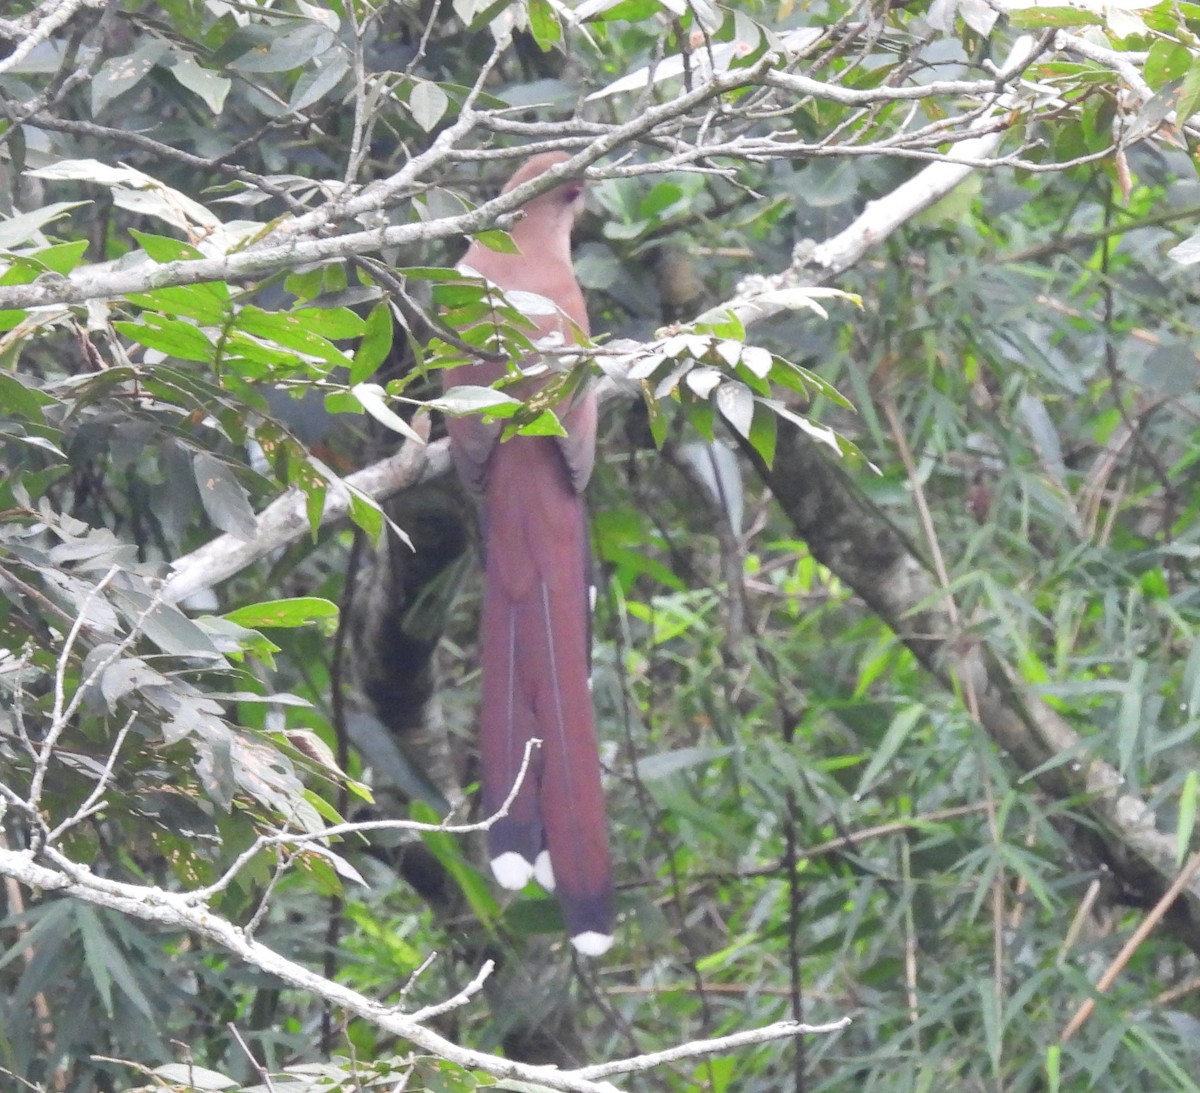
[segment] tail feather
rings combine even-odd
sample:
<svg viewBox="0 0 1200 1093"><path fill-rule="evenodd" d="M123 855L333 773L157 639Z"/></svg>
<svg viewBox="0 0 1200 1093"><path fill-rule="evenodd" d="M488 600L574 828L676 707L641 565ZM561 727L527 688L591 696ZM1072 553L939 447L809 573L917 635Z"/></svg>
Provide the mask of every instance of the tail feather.
<svg viewBox="0 0 1200 1093"><path fill-rule="evenodd" d="M495 812L512 790L530 737L543 741L508 813L491 827L488 838L493 869L501 883L518 887L532 877L557 893L571 939L581 952L599 956L612 942L612 886L600 768L589 679L590 620L586 525L582 501L571 485L562 456L552 439L518 437L497 447L489 467L485 512L487 549L482 637L483 698L481 729L485 810Z"/></svg>
<svg viewBox="0 0 1200 1093"><path fill-rule="evenodd" d="M496 597L486 593L481 635L481 669L483 678L480 737L482 771L482 803L485 814L491 818L507 808L489 830L489 859L494 876L503 887L519 891L533 876L534 864L544 842L537 788L542 755L534 749L526 765L526 752L530 739L537 735L529 697L522 688L517 664L518 638L518 612L509 604L494 602ZM509 800L524 768L525 773L514 798Z"/></svg>

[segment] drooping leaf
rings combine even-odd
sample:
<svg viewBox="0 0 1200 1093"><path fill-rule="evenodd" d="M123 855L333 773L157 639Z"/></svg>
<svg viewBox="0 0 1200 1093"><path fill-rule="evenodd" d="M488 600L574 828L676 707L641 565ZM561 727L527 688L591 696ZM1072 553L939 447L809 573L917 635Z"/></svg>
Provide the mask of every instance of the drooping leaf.
<svg viewBox="0 0 1200 1093"><path fill-rule="evenodd" d="M257 531L257 520L247 492L225 462L201 451L194 456L193 465L195 480L206 512L218 528L246 541L252 539Z"/></svg>
<svg viewBox="0 0 1200 1093"><path fill-rule="evenodd" d="M337 604L318 597L296 597L251 604L226 613L223 617L227 620L242 626L255 629L282 627L286 628L304 626L317 621L336 618L338 614Z"/></svg>

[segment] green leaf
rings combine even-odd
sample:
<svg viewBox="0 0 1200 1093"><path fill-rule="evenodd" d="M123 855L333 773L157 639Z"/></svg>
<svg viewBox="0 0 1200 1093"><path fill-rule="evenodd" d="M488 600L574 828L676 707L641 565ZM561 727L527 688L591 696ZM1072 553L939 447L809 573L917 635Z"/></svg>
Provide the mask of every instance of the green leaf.
<svg viewBox="0 0 1200 1093"><path fill-rule="evenodd" d="M379 302L370 312L364 325L362 340L354 355L354 363L350 373L350 382L352 386L368 380L386 359L392 347L395 327L390 305L386 300Z"/></svg>
<svg viewBox="0 0 1200 1093"><path fill-rule="evenodd" d="M352 521L366 534L373 544L378 545L384 530L385 515L377 502L355 490L349 490L349 515ZM406 542L408 537L403 537Z"/></svg>
<svg viewBox="0 0 1200 1093"><path fill-rule="evenodd" d="M202 324L214 326L223 324L229 313L229 302L227 286L222 283L207 283L194 285L162 287L143 293L130 294L126 299L137 306L152 312L158 312L168 316L181 316L193 319Z"/></svg>
<svg viewBox="0 0 1200 1093"><path fill-rule="evenodd" d="M705 312L698 317L693 325L697 333L707 333L719 338L744 343L746 333L744 325L732 308L720 307Z"/></svg>
<svg viewBox="0 0 1200 1093"><path fill-rule="evenodd" d="M111 979L121 992L146 1019L151 1020L154 1016L154 1007L143 991L138 975L131 966L124 952L113 941L106 922L109 913L96 911L90 908L78 908L81 937L85 932L85 919L91 919L95 927L91 932L91 943L95 948L93 959L103 963L105 980Z"/></svg>
<svg viewBox="0 0 1200 1093"><path fill-rule="evenodd" d="M250 629L291 628L306 626L312 623L338 617L338 606L331 601L317 597L297 597L255 603L228 612L221 617L226 620Z"/></svg>
<svg viewBox="0 0 1200 1093"><path fill-rule="evenodd" d="M180 260L198 259L203 257L202 253L190 244L173 238L144 232L131 228L130 233L149 257L157 263L165 263Z"/></svg>
<svg viewBox="0 0 1200 1093"><path fill-rule="evenodd" d="M193 462L193 471L205 511L218 528L244 541L252 540L257 530L257 521L246 491L227 464L206 452L196 453Z"/></svg>
<svg viewBox="0 0 1200 1093"><path fill-rule="evenodd" d="M1197 796L1200 789L1200 774L1194 769L1188 772L1180 794L1176 832L1176 868L1180 868L1187 857L1190 849L1195 828L1197 812Z"/></svg>
<svg viewBox="0 0 1200 1093"><path fill-rule="evenodd" d="M1069 7L1040 7L1010 10L1006 13L1012 26L1019 29L1048 28L1066 28L1087 25L1103 25L1103 18L1100 14Z"/></svg>
<svg viewBox="0 0 1200 1093"><path fill-rule="evenodd" d="M487 410L489 417L510 417L523 405L519 399L490 387L467 385L459 385L449 389L441 397L430 402L430 406L443 412L455 415L462 415Z"/></svg>
<svg viewBox="0 0 1200 1093"><path fill-rule="evenodd" d="M445 308L455 308L470 304L476 304L482 301L491 301L496 295L484 284L477 280L465 280L459 279L434 284L433 299L438 306Z"/></svg>
<svg viewBox="0 0 1200 1093"><path fill-rule="evenodd" d="M712 402L695 402L690 400L683 403L683 407L689 423L702 438L707 441L713 441L715 437L715 429L714 422L715 412ZM665 423L663 429L665 439ZM653 417L651 423L653 429Z"/></svg>
<svg viewBox="0 0 1200 1093"><path fill-rule="evenodd" d="M656 18L660 15L663 9L662 0L614 0L611 6L607 6L598 14L598 18L603 21L639 23Z"/></svg>
<svg viewBox="0 0 1200 1093"><path fill-rule="evenodd" d="M365 411L382 424L413 442L419 444L424 444L424 438L388 406L386 393L380 385L369 383L359 383L352 388L351 393L362 405Z"/></svg>
<svg viewBox="0 0 1200 1093"><path fill-rule="evenodd" d="M288 106L290 112L299 113L316 103L337 86L350 70L350 62L344 51L339 47L338 51L332 55L318 56L313 59L312 67L306 69L294 87Z"/></svg>
<svg viewBox="0 0 1200 1093"><path fill-rule="evenodd" d="M431 131L443 117L449 104L448 96L437 84L430 81L422 80L415 83L409 98L409 107L417 124L427 132Z"/></svg>
<svg viewBox="0 0 1200 1093"><path fill-rule="evenodd" d="M156 37L147 39L131 54L111 58L104 62L88 82L91 94L91 110L93 115L99 115L113 99L136 86L144 79L168 50L166 42Z"/></svg>
<svg viewBox="0 0 1200 1093"><path fill-rule="evenodd" d="M641 780L650 781L666 778L679 772L697 767L710 767L716 760L726 758L735 751L730 747L706 747L699 746L675 749L645 756L637 761L636 768L637 775Z"/></svg>
<svg viewBox="0 0 1200 1093"><path fill-rule="evenodd" d="M1189 67L1181 85L1176 106L1177 117L1181 119L1190 117L1195 114L1200 107L1200 59L1196 59Z"/></svg>
<svg viewBox="0 0 1200 1093"><path fill-rule="evenodd" d="M873 753L866 769L861 777L855 793L855 797L862 797L869 791L879 776L890 767L893 759L913 730L927 716L925 707L919 703L915 703L902 709L894 718L878 747Z"/></svg>
<svg viewBox="0 0 1200 1093"><path fill-rule="evenodd" d="M311 301L321 296L336 297L346 291L348 286L345 267L340 263L325 262L318 265L287 274L284 284L286 291L297 297L298 301Z"/></svg>
<svg viewBox="0 0 1200 1093"><path fill-rule="evenodd" d="M11 374L0 370L0 408L5 414L21 416L35 423L43 423L42 407L53 404L56 400L21 380L20 374Z"/></svg>
<svg viewBox="0 0 1200 1093"><path fill-rule="evenodd" d="M229 91L232 86L232 81L201 65L190 54L178 53L174 64L167 67L170 72L181 85L199 97L208 107L213 114L220 114Z"/></svg>
<svg viewBox="0 0 1200 1093"><path fill-rule="evenodd" d="M520 254L519 249L509 233L496 229L490 229L473 234L471 238L481 243L493 251L509 254Z"/></svg>
<svg viewBox="0 0 1200 1093"><path fill-rule="evenodd" d="M983 1040L992 1065L993 1074L999 1075L1002 1049L1003 1016L1000 1009L1000 1000L997 996L997 990L993 978L985 975L976 981L978 1001L983 1028Z"/></svg>
<svg viewBox="0 0 1200 1093"><path fill-rule="evenodd" d="M1143 71L1146 81L1153 90L1157 91L1176 80L1183 78L1192 69L1193 59L1191 51L1175 41L1159 40L1151 46L1146 59Z"/></svg>
<svg viewBox="0 0 1200 1093"><path fill-rule="evenodd" d="M166 318L154 312L144 312L140 322L118 321L113 323L114 329L136 342L179 359L210 363L215 357L215 347L208 337L195 326L185 321Z"/></svg>
<svg viewBox="0 0 1200 1093"><path fill-rule="evenodd" d="M286 72L300 68L317 57L325 54L336 47L336 39L329 29L314 21L302 23L281 35L269 37L264 46L258 46L243 53L229 62L229 67L244 73L273 73Z"/></svg>
<svg viewBox="0 0 1200 1093"><path fill-rule="evenodd" d="M106 1015L111 1019L113 1015L112 978L109 972L109 963L112 948L94 911L86 906L78 906L76 917L85 962L94 987L101 1000Z"/></svg>
<svg viewBox="0 0 1200 1093"><path fill-rule="evenodd" d="M166 1063L152 1070L152 1074L185 1091L199 1091L199 1093L215 1093L238 1086L238 1082L219 1073L190 1063Z"/></svg>
<svg viewBox="0 0 1200 1093"><path fill-rule="evenodd" d="M308 330L330 340L340 340L361 337L365 330L365 321L349 308L341 307L324 308L314 307L297 309L287 314L289 319L293 320Z"/></svg>
<svg viewBox="0 0 1200 1093"><path fill-rule="evenodd" d="M527 8L530 32L539 48L544 52L548 52L562 40L562 29L557 15L548 0L529 0Z"/></svg>
<svg viewBox="0 0 1200 1093"><path fill-rule="evenodd" d="M6 286L11 285L27 284L37 279L45 271L41 263L27 256L9 255L9 267L0 276L0 285Z"/></svg>
<svg viewBox="0 0 1200 1093"><path fill-rule="evenodd" d="M1133 772L1137 746L1143 735L1143 716L1146 681L1150 662L1141 657L1134 659L1128 680L1123 687L1120 707L1117 718L1118 770L1129 778Z"/></svg>
<svg viewBox="0 0 1200 1093"><path fill-rule="evenodd" d="M755 398L747 386L735 380L726 380L715 390L715 402L722 415L741 436L749 438L755 411Z"/></svg>
<svg viewBox="0 0 1200 1093"><path fill-rule="evenodd" d="M748 438L752 447L758 454L768 468L773 465L777 444L777 416L766 407L757 404Z"/></svg>
<svg viewBox="0 0 1200 1093"><path fill-rule="evenodd" d="M685 192L682 186L675 182L667 180L657 183L638 204L638 217L644 220L651 220L664 211L676 205L683 199Z"/></svg>
<svg viewBox="0 0 1200 1093"><path fill-rule="evenodd" d="M304 312L268 312L251 305L239 312L236 317L237 328L247 333L308 356L323 360L332 365L352 370L354 362L326 339L312 330L306 325L304 316L306 312L320 309L308 309Z"/></svg>
<svg viewBox="0 0 1200 1093"><path fill-rule="evenodd" d="M455 268L449 267L406 267L395 270L396 274L406 279L437 282L442 281L473 285L476 289L476 295L483 291L483 287L477 278L468 277Z"/></svg>
<svg viewBox="0 0 1200 1093"><path fill-rule="evenodd" d="M1061 1078L1061 1045L1056 1044L1049 1046L1046 1050L1046 1061L1047 1093L1059 1093Z"/></svg>
<svg viewBox="0 0 1200 1093"><path fill-rule="evenodd" d="M0 249L5 250L11 249L29 241L38 235L42 227L64 216L72 209L88 204L88 202L58 202L24 213L20 213L0 220ZM24 281L16 282L4 280L3 284L18 283L26 283L36 278L39 272L35 271L33 275Z"/></svg>
<svg viewBox="0 0 1200 1093"><path fill-rule="evenodd" d="M62 243L41 249L28 256L44 265L47 269L65 276L78 266L89 245L86 239L72 242Z"/></svg>
<svg viewBox="0 0 1200 1093"><path fill-rule="evenodd" d="M323 513L327 487L323 480L317 480L307 477L301 477L298 484L305 494L305 502L306 514L314 541L319 530Z"/></svg>
<svg viewBox="0 0 1200 1093"><path fill-rule="evenodd" d="M338 414L347 413L360 414L364 413L363 405L350 391L342 390L328 392L324 397L324 407L331 414Z"/></svg>
<svg viewBox="0 0 1200 1093"><path fill-rule="evenodd" d="M528 422L518 423L515 427L510 425L506 429L512 429L516 434L524 436L543 436L558 437L567 435L565 428L552 410L544 410Z"/></svg>

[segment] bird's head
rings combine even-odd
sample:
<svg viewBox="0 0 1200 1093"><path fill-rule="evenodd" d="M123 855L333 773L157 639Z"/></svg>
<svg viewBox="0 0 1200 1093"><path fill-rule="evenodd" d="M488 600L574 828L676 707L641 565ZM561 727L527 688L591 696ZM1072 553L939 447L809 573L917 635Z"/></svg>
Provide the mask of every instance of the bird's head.
<svg viewBox="0 0 1200 1093"><path fill-rule="evenodd" d="M561 240L567 249L564 257L569 256L569 240L572 225L582 209L585 185L582 180L569 180L531 199L522 208L523 216L515 223L512 233L519 246L523 238L533 240ZM571 158L566 152L548 152L531 157L517 170L504 187L504 192L508 192Z"/></svg>

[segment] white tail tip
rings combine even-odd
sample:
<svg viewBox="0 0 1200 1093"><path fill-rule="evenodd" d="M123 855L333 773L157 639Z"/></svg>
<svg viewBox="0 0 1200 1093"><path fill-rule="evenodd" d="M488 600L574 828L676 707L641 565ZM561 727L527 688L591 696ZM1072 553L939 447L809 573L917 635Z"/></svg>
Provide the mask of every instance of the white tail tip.
<svg viewBox="0 0 1200 1093"><path fill-rule="evenodd" d="M610 934L604 934L594 931L585 931L570 938L572 944L578 952L585 956L592 957L599 957L608 951L614 942L614 936Z"/></svg>
<svg viewBox="0 0 1200 1093"><path fill-rule="evenodd" d="M548 892L554 892L556 885L554 871L548 850L543 849L538 855L533 866L533 876L541 887Z"/></svg>
<svg viewBox="0 0 1200 1093"><path fill-rule="evenodd" d="M514 891L523 889L534 875L536 868L516 851L507 851L492 859L490 864L494 877L502 887Z"/></svg>

